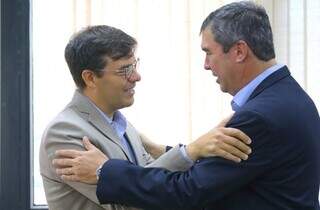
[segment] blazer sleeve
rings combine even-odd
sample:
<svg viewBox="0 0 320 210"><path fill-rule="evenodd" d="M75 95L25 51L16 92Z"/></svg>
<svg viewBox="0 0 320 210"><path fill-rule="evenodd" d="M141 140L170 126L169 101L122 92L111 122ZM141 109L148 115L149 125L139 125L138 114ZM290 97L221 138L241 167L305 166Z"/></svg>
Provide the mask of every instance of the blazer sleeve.
<svg viewBox="0 0 320 210"><path fill-rule="evenodd" d="M192 162L186 160L186 159L181 152L179 144L166 152L158 158L155 160L146 165L146 167L153 167L162 168L166 169L170 171L185 171L189 169L193 164Z"/></svg>
<svg viewBox="0 0 320 210"><path fill-rule="evenodd" d="M168 151L166 152L156 159L153 158L151 154L147 152L142 141L144 137L140 135L137 133L135 128L130 124L128 125L133 128L129 129L135 132L130 132L136 134L135 138L133 134L131 134L136 141L133 142L136 144L136 150L140 151L139 152L135 154L139 155L142 154L141 156L143 157L144 161L139 164L140 165L144 167L155 167L162 168L166 169L170 171L185 171L189 169L193 164L193 161L187 160L182 153L180 149L180 146L178 145L172 148Z"/></svg>
<svg viewBox="0 0 320 210"><path fill-rule="evenodd" d="M55 174L55 169L52 165L52 161L55 157L55 151L60 149L64 149L85 150L82 144L82 137L85 135L89 137L90 139L94 141L94 138L89 135L76 125L70 123L64 122L59 122L53 124L48 128L43 137L45 146L45 150L49 163L50 179L54 182L59 182L69 186L79 193L86 197L93 202L100 205L97 198L96 193L96 185L93 185L77 182L64 181L60 179L61 178ZM123 209L119 206L109 204L107 205L102 205L103 208L108 209ZM62 196L64 195L59 195L56 193L54 194L48 194L48 196ZM45 158L44 156L41 157Z"/></svg>
<svg viewBox="0 0 320 210"><path fill-rule="evenodd" d="M144 168L130 164L126 161L118 160L109 160L103 166L97 188L97 197L101 203L119 203L146 209L198 209L205 206L212 205L223 197L236 191L247 184L266 171L271 167L273 161L272 152L274 145L272 127L268 121L257 113L249 111L244 111L235 114L227 126L237 128L245 132L252 140L251 148L253 152L250 154L249 159L240 163L237 163L217 157L199 160L196 164L187 171L183 172L171 172L167 170L158 168Z"/></svg>

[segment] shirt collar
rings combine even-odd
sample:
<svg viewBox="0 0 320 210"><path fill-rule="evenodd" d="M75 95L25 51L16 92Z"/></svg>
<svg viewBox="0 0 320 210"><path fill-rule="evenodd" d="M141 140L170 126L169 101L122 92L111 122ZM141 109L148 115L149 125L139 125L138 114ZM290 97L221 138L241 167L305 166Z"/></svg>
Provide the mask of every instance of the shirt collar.
<svg viewBox="0 0 320 210"><path fill-rule="evenodd" d="M127 126L127 121L123 114L119 111L116 111L114 114L113 118L113 122L117 128L116 128L118 131L119 132L123 135L125 133Z"/></svg>
<svg viewBox="0 0 320 210"><path fill-rule="evenodd" d="M231 100L231 105L233 110L236 111L242 106L244 105L250 96L259 84L270 75L284 66L283 64L276 64L268 68L260 74L239 91L237 93L233 98L232 102Z"/></svg>
<svg viewBox="0 0 320 210"><path fill-rule="evenodd" d="M113 116L113 119L112 119L109 117L98 107L88 98L88 99L90 102L96 109L101 115L105 121L107 123L113 127L116 131L116 132L122 136L125 132L127 127L127 121L123 114L119 111L116 111Z"/></svg>

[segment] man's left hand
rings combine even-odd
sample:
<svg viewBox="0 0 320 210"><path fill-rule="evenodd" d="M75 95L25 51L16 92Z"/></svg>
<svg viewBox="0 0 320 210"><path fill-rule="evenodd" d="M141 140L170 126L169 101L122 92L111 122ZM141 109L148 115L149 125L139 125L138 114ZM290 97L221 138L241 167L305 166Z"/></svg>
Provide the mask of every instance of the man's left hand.
<svg viewBox="0 0 320 210"><path fill-rule="evenodd" d="M92 144L87 137L84 137L83 140L84 147L88 150L86 151L70 150L57 150L55 154L56 154L57 158L53 160L53 164L56 168L56 173L61 176L62 179L66 181L77 181L86 183L91 184L96 184L98 179L97 178L96 171L100 165L104 164L108 159L104 153L103 153Z"/></svg>

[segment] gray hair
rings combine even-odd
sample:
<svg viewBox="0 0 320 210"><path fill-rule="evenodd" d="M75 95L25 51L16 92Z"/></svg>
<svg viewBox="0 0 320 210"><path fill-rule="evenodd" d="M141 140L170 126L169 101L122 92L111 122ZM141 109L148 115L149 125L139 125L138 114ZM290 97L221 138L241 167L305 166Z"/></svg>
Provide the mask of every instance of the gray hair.
<svg viewBox="0 0 320 210"><path fill-rule="evenodd" d="M249 1L242 1L228 4L212 12L204 21L201 27L201 32L203 32L208 26L214 36L215 41L222 45L225 53L229 51L230 49L237 41L242 40L246 42L257 58L261 60L267 61L275 57L272 32L268 16L265 9L261 6Z"/></svg>

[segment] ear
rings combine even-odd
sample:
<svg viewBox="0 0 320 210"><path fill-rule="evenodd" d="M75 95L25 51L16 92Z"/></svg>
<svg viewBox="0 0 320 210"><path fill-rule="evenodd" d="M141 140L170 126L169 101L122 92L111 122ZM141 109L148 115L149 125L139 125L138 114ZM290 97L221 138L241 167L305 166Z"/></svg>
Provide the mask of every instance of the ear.
<svg viewBox="0 0 320 210"><path fill-rule="evenodd" d="M248 47L249 47L245 41L241 40L240 40L235 43L234 47L233 51L234 49L235 60L237 63L241 63L247 58L248 54Z"/></svg>
<svg viewBox="0 0 320 210"><path fill-rule="evenodd" d="M96 86L95 82L96 76L91 70L84 69L86 70L83 70L81 75L83 80L86 85L86 87L91 88L97 87Z"/></svg>

